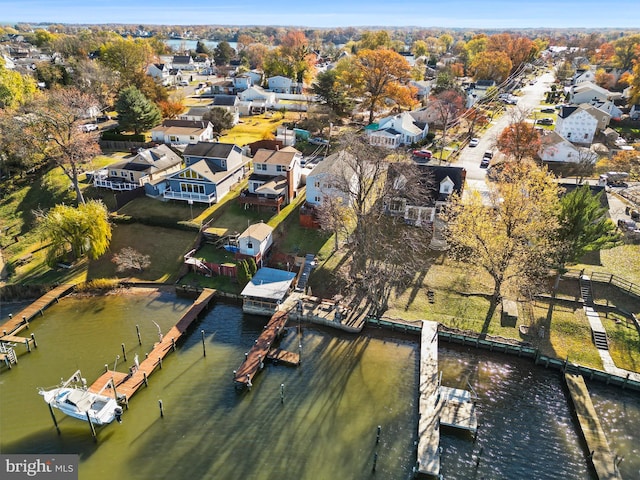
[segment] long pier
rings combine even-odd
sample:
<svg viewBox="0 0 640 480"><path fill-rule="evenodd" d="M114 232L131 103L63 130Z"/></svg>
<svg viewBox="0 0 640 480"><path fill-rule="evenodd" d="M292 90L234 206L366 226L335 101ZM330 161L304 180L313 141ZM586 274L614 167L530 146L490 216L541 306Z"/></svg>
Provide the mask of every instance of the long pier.
<svg viewBox="0 0 640 480"><path fill-rule="evenodd" d="M620 480L621 477L618 471L615 458L611 451L604 432L603 431L582 375L571 373L565 373L564 377L575 409L582 433L590 453L590 458L599 480Z"/></svg>
<svg viewBox="0 0 640 480"><path fill-rule="evenodd" d="M244 361L234 373L234 383L237 388L251 387L255 375L263 368L264 362L267 358L283 361L290 364L299 364L299 355L291 352L284 353L280 350L274 349L274 342L283 332L289 317L289 310L280 310L273 314L263 331L247 354Z"/></svg>
<svg viewBox="0 0 640 480"><path fill-rule="evenodd" d="M217 292L212 289L204 289L199 296L176 324L165 334L160 342L156 342L153 349L141 363L129 373L107 370L89 387L89 391L97 393L101 391L104 393L109 388L114 389L113 394L118 401L127 405L129 400L142 386L148 384L148 377L162 364L162 360L170 351L175 350L177 341L205 308L207 307Z"/></svg>
<svg viewBox="0 0 640 480"><path fill-rule="evenodd" d="M474 402L469 392L464 390L440 386L438 362L438 323L431 321L422 321L420 359L419 408L420 415L418 425L417 473L434 478L438 477L440 473L440 456L439 443L441 426L465 430L475 434L477 430L477 417Z"/></svg>
<svg viewBox="0 0 640 480"><path fill-rule="evenodd" d="M29 353L32 347L38 347L33 332L30 337L22 337L15 335L23 330L29 328L29 323L37 314L44 315L43 311L55 301L57 304L59 298L75 288L75 284L62 284L49 291L21 311L16 315L9 318L0 328L0 341L3 345L2 352L0 352L0 362L4 362L10 369L12 363L17 363L17 357L12 348L19 344L24 344Z"/></svg>

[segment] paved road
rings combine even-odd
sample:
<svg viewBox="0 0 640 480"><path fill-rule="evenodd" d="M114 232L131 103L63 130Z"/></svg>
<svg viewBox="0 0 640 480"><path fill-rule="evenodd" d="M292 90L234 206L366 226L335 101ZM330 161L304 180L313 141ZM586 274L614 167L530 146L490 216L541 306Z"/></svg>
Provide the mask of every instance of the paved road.
<svg viewBox="0 0 640 480"><path fill-rule="evenodd" d="M535 80L534 85L527 85L521 89L521 95L516 106L508 106L506 112L499 118L491 123L490 127L479 137L480 143L475 147L465 147L454 165L466 168L467 173L467 183L466 192L476 190L480 192L486 204L489 204L489 189L486 180L487 169L480 168L480 163L485 151L491 150L495 151L496 140L499 135L511 122L511 113L517 108L526 110L538 107L550 85L554 80L553 73L546 72Z"/></svg>

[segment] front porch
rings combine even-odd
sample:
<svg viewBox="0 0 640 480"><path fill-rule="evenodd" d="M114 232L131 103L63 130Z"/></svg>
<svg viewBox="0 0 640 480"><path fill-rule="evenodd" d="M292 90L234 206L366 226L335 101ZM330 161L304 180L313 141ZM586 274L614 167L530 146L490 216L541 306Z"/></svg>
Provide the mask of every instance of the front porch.
<svg viewBox="0 0 640 480"><path fill-rule="evenodd" d="M217 202L216 193L207 194L203 194L194 192L185 192L168 190L163 193L163 197L168 200L176 200L187 201L202 203L206 203L210 205Z"/></svg>
<svg viewBox="0 0 640 480"><path fill-rule="evenodd" d="M239 202L246 208L251 205L257 205L259 209L262 205L263 206L275 208L279 214L282 204L284 203L284 196L262 196L250 193L246 189L238 198Z"/></svg>

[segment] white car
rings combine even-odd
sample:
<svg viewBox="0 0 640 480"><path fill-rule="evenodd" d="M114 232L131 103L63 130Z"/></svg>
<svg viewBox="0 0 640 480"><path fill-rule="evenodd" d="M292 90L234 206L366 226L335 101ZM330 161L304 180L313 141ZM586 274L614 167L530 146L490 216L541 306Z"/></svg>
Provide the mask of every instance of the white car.
<svg viewBox="0 0 640 480"><path fill-rule="evenodd" d="M476 147L479 143L479 139L474 137L469 142L469 147Z"/></svg>
<svg viewBox="0 0 640 480"><path fill-rule="evenodd" d="M182 86L189 86L189 82L187 80L183 80L179 82L179 85Z"/></svg>
<svg viewBox="0 0 640 480"><path fill-rule="evenodd" d="M99 128L97 124L85 124L80 126L81 131L86 133L98 130L98 128Z"/></svg>

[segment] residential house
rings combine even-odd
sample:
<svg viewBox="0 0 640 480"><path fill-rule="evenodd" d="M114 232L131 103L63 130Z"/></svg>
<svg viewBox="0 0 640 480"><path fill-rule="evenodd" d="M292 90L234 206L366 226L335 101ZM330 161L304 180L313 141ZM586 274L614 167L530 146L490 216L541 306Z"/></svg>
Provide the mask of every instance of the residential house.
<svg viewBox="0 0 640 480"><path fill-rule="evenodd" d="M220 80L212 84L210 89L210 93L214 95L224 94L225 95L235 95L235 87L233 81L225 79L224 80Z"/></svg>
<svg viewBox="0 0 640 480"><path fill-rule="evenodd" d="M291 272L265 267L261 267L245 287L241 293L243 300L243 312L261 315L271 315L278 310L289 294L296 276L296 272Z"/></svg>
<svg viewBox="0 0 640 480"><path fill-rule="evenodd" d="M276 93L291 94L302 94L302 85L295 81L290 78L282 76L275 76L267 79L268 89L272 92Z"/></svg>
<svg viewBox="0 0 640 480"><path fill-rule="evenodd" d="M569 97L570 103L575 104L589 103L594 100L601 101L603 102L611 98L613 93L591 82L587 81L574 86L571 88Z"/></svg>
<svg viewBox="0 0 640 480"><path fill-rule="evenodd" d="M640 104L635 104L631 106L629 113L629 118L632 120L640 120Z"/></svg>
<svg viewBox="0 0 640 480"><path fill-rule="evenodd" d="M256 224L251 225L243 232L239 236L237 240L238 250L236 257L238 259L249 258L253 258L259 267L264 264L264 260L270 249L273 243L273 227L261 222Z"/></svg>
<svg viewBox="0 0 640 480"><path fill-rule="evenodd" d="M216 95L212 104L212 108L221 108L227 111L232 115L233 121L233 125L235 125L239 122L240 110L239 104L240 102L239 98L235 95Z"/></svg>
<svg viewBox="0 0 640 480"><path fill-rule="evenodd" d="M541 146L538 153L540 158L543 162L554 162L577 163L585 156L581 154L581 149L554 131L550 131L541 136Z"/></svg>
<svg viewBox="0 0 640 480"><path fill-rule="evenodd" d="M416 97L418 101L426 100L430 94L432 86L432 81L422 81L410 80L409 85L416 89Z"/></svg>
<svg viewBox="0 0 640 480"><path fill-rule="evenodd" d="M254 69L254 70L249 71L244 73L243 75L246 75L250 77L252 85L259 86L262 84L263 79L264 75L263 72Z"/></svg>
<svg viewBox="0 0 640 480"><path fill-rule="evenodd" d="M184 71L196 71L197 67L193 59L190 55L174 55L172 59L172 68Z"/></svg>
<svg viewBox="0 0 640 480"><path fill-rule="evenodd" d="M161 125L153 128L151 132L153 141L172 145L189 144L200 142L213 141L214 137L213 127L210 122L187 120L164 120Z"/></svg>
<svg viewBox="0 0 640 480"><path fill-rule="evenodd" d="M607 115L600 111L589 105L571 106L566 105L561 107L556 121L555 132L573 143L586 144L591 144L600 125L604 118L602 114Z"/></svg>
<svg viewBox="0 0 640 480"><path fill-rule="evenodd" d="M312 228L318 228L320 224L318 218L318 208L329 199L339 199L344 205L348 205L352 200L345 190L356 191L358 187L357 175L353 169L353 155L344 150L340 150L320 161L306 177L306 193L305 204L300 208L299 221L303 227ZM338 185L343 185L339 189Z"/></svg>
<svg viewBox="0 0 640 480"><path fill-rule="evenodd" d="M249 114L264 113L268 109L274 106L277 102L275 93L266 91L261 87L255 85L238 94L238 96L243 103L245 109Z"/></svg>
<svg viewBox="0 0 640 480"><path fill-rule="evenodd" d="M245 90L249 88L253 85L253 77L247 74L241 74L233 77L233 84L236 92L240 92Z"/></svg>
<svg viewBox="0 0 640 480"><path fill-rule="evenodd" d="M182 158L165 145L159 145L148 149L141 149L132 157L115 163L95 173L93 177L93 185L97 187L106 188L117 191L132 190L176 172L182 168Z"/></svg>
<svg viewBox="0 0 640 480"><path fill-rule="evenodd" d="M619 120L623 113L621 109L612 101L609 100L607 101L592 100L591 102L588 102L590 105L598 109L607 113L611 119L615 119Z"/></svg>
<svg viewBox="0 0 640 480"><path fill-rule="evenodd" d="M254 171L249 178L248 187L240 196L239 200L241 204L273 207L280 211L281 206L286 205L296 196L297 190L300 185L302 175L300 162L302 158L302 153L292 147L285 147L280 150L275 150L258 149L253 158L253 165Z"/></svg>
<svg viewBox="0 0 640 480"><path fill-rule="evenodd" d="M398 114L380 119L377 123L373 123L365 128L370 145L380 146L393 149L403 145L408 145L416 143L425 138L428 132L428 124L417 120L412 116L411 112L403 112Z"/></svg>
<svg viewBox="0 0 640 480"><path fill-rule="evenodd" d="M147 75L151 76L157 82L165 86L169 85L171 83L170 70L169 65L162 63L158 63L154 64L149 64L146 71Z"/></svg>
<svg viewBox="0 0 640 480"><path fill-rule="evenodd" d="M233 186L243 179L249 171L249 158L243 156L241 147L233 144L210 142L200 142L186 146L184 152L185 168L168 177L162 182L158 182L145 188L150 196L161 196L165 199L186 201L190 203L197 202L211 204L216 203L226 196Z"/></svg>
<svg viewBox="0 0 640 480"><path fill-rule="evenodd" d="M188 111L179 115L178 119L182 120L197 121L199 122L203 120L203 116L211 110L212 103L206 106L190 107Z"/></svg>
<svg viewBox="0 0 640 480"><path fill-rule="evenodd" d="M417 199L414 195L410 195L405 191L406 179L403 179L401 170L397 167L390 170L389 181L393 182L393 187L396 193L384 205L385 212L390 215L402 217L406 223L418 226L425 226L433 223L439 210L448 204L452 194L462 195L466 176L466 169L459 167L424 165L420 166L423 186L425 190L424 198Z"/></svg>
<svg viewBox="0 0 640 480"><path fill-rule="evenodd" d="M595 83L595 72L590 69L586 69L577 69L571 80L571 85L577 85L588 82Z"/></svg>

